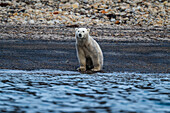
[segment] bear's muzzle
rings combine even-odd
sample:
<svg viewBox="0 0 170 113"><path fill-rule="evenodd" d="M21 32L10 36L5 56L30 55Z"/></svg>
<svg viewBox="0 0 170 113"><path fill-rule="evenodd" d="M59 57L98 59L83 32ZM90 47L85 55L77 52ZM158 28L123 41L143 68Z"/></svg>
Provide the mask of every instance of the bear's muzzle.
<svg viewBox="0 0 170 113"><path fill-rule="evenodd" d="M82 36L82 34L79 34L80 39Z"/></svg>

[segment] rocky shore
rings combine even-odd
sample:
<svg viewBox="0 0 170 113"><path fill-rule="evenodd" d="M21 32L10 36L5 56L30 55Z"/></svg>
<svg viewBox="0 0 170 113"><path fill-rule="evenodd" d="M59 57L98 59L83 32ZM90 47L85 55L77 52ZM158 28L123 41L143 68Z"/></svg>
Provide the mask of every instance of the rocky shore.
<svg viewBox="0 0 170 113"><path fill-rule="evenodd" d="M147 26L145 27L152 26L170 26L170 2L167 0L148 0L150 1L142 0L105 0L6 0L4 1L0 1L0 24L25 24L48 25L71 26L83 26L85 25L92 26L96 25L101 26Z"/></svg>

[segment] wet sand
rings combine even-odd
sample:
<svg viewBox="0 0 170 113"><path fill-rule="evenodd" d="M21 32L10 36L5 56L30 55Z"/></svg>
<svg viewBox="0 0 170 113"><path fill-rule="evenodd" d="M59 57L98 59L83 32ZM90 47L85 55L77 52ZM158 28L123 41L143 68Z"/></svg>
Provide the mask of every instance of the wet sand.
<svg viewBox="0 0 170 113"><path fill-rule="evenodd" d="M0 69L13 69L26 70L49 69L53 69L67 71L76 71L76 68L79 66L76 54L75 45L75 40L55 41L30 40L0 40ZM151 73L170 73L170 43L166 42L130 42L126 41L122 42L117 42L102 40L104 41L98 41L101 47L104 54L104 67L103 72L130 72Z"/></svg>

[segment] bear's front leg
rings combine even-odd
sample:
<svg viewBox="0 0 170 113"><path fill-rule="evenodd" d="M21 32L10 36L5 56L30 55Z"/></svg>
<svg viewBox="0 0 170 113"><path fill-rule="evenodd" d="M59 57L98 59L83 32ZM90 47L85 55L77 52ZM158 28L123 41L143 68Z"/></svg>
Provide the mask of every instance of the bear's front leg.
<svg viewBox="0 0 170 113"><path fill-rule="evenodd" d="M79 57L80 67L76 70L81 71L86 71L86 61L85 57L84 57L80 55Z"/></svg>
<svg viewBox="0 0 170 113"><path fill-rule="evenodd" d="M77 46L77 54L80 65L80 67L76 70L81 71L86 71L86 60L84 52L80 46Z"/></svg>
<svg viewBox="0 0 170 113"><path fill-rule="evenodd" d="M83 65L83 67L81 66L78 68L76 69L81 72L86 71L86 69Z"/></svg>

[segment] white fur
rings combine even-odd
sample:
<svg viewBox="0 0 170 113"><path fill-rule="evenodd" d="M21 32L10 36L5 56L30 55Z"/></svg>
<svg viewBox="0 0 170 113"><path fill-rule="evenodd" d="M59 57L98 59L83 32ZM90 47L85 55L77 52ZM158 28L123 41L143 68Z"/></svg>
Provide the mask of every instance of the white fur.
<svg viewBox="0 0 170 113"><path fill-rule="evenodd" d="M77 28L75 29L76 31L75 35L76 39L76 45L77 55L80 65L81 66L77 69L80 71L84 71L88 70L85 68L89 67L93 67L89 70L95 71L99 71L102 70L103 64L103 54L101 49L97 42L89 35L90 29L82 28Z"/></svg>

